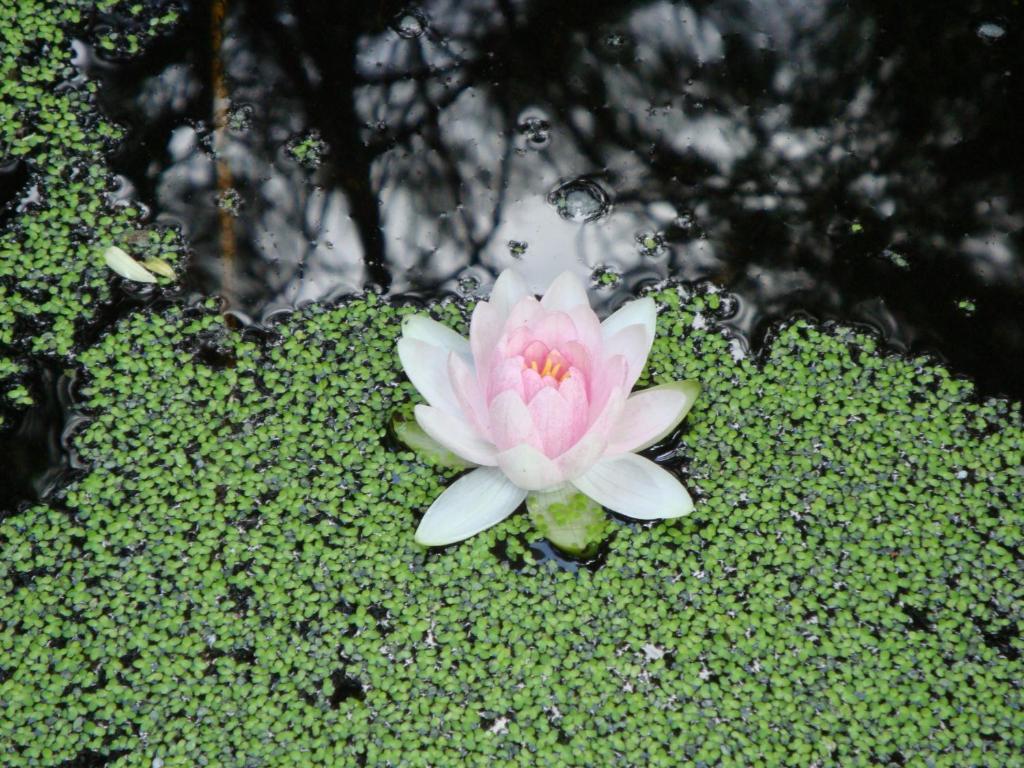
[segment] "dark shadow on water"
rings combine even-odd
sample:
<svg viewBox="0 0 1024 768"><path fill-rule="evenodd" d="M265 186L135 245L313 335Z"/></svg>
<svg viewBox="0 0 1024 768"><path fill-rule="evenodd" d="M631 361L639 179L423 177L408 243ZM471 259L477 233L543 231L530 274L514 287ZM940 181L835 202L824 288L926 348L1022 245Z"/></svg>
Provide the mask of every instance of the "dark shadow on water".
<svg viewBox="0 0 1024 768"><path fill-rule="evenodd" d="M37 365L22 378L33 399L33 405L20 410L9 409L4 414L5 424L0 436L0 463L5 469L0 475L0 519L27 503L42 499L65 480L75 463L75 455L69 448L66 438L78 423L73 413L73 389L74 377L52 365Z"/></svg>
<svg viewBox="0 0 1024 768"><path fill-rule="evenodd" d="M28 167L22 159L5 159L0 155L0 227L5 223L15 207L16 200L23 190L29 179Z"/></svg>

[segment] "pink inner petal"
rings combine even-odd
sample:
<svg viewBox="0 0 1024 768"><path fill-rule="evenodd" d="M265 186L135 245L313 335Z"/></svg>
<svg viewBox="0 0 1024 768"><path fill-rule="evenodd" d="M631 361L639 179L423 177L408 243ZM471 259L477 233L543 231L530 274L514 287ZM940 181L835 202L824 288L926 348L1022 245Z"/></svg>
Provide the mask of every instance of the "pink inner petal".
<svg viewBox="0 0 1024 768"><path fill-rule="evenodd" d="M528 407L532 421L540 437L544 454L550 458L558 456L568 447L572 440L571 429L572 414L569 406L556 388L548 386L540 390L530 403Z"/></svg>
<svg viewBox="0 0 1024 768"><path fill-rule="evenodd" d="M570 480L586 471L606 452L612 429L622 411L626 399L622 387L615 387L608 394L604 408L598 413L583 436L568 450L558 458L559 466Z"/></svg>
<svg viewBox="0 0 1024 768"><path fill-rule="evenodd" d="M563 312L543 312L535 317L528 326L535 339L544 343L550 348L559 348L565 346L570 342L578 340L578 334L571 318Z"/></svg>
<svg viewBox="0 0 1024 768"><path fill-rule="evenodd" d="M528 343L522 353L523 363L527 369L536 367L539 371L544 365L550 350L548 346L542 342L536 340Z"/></svg>
<svg viewBox="0 0 1024 768"><path fill-rule="evenodd" d="M535 339L530 330L525 325L513 329L503 336L498 345L498 353L504 356L522 355L527 346Z"/></svg>
<svg viewBox="0 0 1024 768"><path fill-rule="evenodd" d="M524 364L523 358L518 356L498 360L490 371L486 385L485 396L488 404L494 400L500 394L508 390L514 390L522 399L525 395L522 376Z"/></svg>
<svg viewBox="0 0 1024 768"><path fill-rule="evenodd" d="M449 357L448 364L449 376L455 396L463 413L467 416L473 427L482 435L487 435L487 411L483 392L476 376L470 367L461 357L453 353Z"/></svg>
<svg viewBox="0 0 1024 768"><path fill-rule="evenodd" d="M571 342L559 350L565 355L571 367L577 369L588 381L591 377L591 354L587 347L579 342Z"/></svg>
<svg viewBox="0 0 1024 768"><path fill-rule="evenodd" d="M586 389L586 383L582 374L576 368L570 368L569 373L559 386L559 392L565 402L570 413L569 432L571 438L568 445L573 445L585 432L589 424L589 404Z"/></svg>
<svg viewBox="0 0 1024 768"><path fill-rule="evenodd" d="M521 374L522 383L524 396L524 400L528 403L538 394L538 392L546 386L545 382L538 372L526 367Z"/></svg>
<svg viewBox="0 0 1024 768"><path fill-rule="evenodd" d="M500 452L522 443L527 443L539 450L543 450L543 444L540 435L535 427L528 408L516 391L507 390L494 398L490 405L489 416L490 437Z"/></svg>
<svg viewBox="0 0 1024 768"><path fill-rule="evenodd" d="M556 378L560 375L564 375L568 371L570 364L567 358L563 355L559 349L555 348L549 350L548 357L553 367L558 373L551 374Z"/></svg>

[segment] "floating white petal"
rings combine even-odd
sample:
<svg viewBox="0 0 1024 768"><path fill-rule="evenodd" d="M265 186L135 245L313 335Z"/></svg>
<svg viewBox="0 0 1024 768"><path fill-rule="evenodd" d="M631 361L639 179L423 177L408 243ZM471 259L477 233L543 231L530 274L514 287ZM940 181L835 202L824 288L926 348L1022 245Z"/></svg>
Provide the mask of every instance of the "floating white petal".
<svg viewBox="0 0 1024 768"><path fill-rule="evenodd" d="M693 503L689 495L675 477L648 459L629 453L602 459L586 473L571 482L577 489L602 505L622 515L636 519L645 520L680 517L690 513L693 509Z"/></svg>
<svg viewBox="0 0 1024 768"><path fill-rule="evenodd" d="M444 546L467 538L500 522L513 513L526 497L526 492L513 485L499 470L492 468L478 468L457 480L431 505L418 527L415 538L418 543L424 546Z"/></svg>
<svg viewBox="0 0 1024 768"><path fill-rule="evenodd" d="M120 248L116 246L110 246L104 252L104 258L108 267L119 275L129 280L145 283L157 283L156 277L137 261Z"/></svg>

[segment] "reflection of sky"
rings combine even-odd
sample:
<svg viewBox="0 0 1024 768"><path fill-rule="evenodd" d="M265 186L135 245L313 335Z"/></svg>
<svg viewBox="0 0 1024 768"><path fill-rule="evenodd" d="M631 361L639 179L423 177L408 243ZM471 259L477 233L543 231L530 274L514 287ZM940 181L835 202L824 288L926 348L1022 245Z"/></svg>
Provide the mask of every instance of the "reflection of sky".
<svg viewBox="0 0 1024 768"><path fill-rule="evenodd" d="M421 217L423 191L407 181L425 182L438 176L436 159L426 145L414 139L411 147L388 151L380 161L388 256L398 268L394 288L400 291L427 277L416 266L428 261L432 275L453 276L466 264L466 243L480 246L476 259L493 273L516 263L539 288L565 268L588 274L598 267L611 267L624 272L638 268L645 277L668 275L668 257L653 257L638 265L637 233L664 229L681 213L668 201L653 199L642 204L614 205L609 215L585 224L564 220L546 200L548 192L565 180L592 174L627 188L643 186L648 170L636 156L644 147L610 147L598 168L573 138L599 143L591 114L582 108L568 114L569 125L561 124L544 104L520 104L514 120L502 114L485 88L466 87L444 110L437 121L443 143L451 148L462 193L434 218ZM615 113L625 122L640 116L651 138L662 136L681 151L695 151L726 171L738 155L750 150L752 143L744 128L723 115L708 114L693 118L676 109L654 108L643 69L603 69L600 61L584 49L580 66L602 71L607 91L615 96ZM639 43L632 53L638 62L659 59L665 49L699 62L722 56L721 39L716 27L699 19L690 8L658 3L635 12L623 27ZM414 42L399 38L389 31L366 40L359 63L367 77L396 71L396 62L414 71L426 65L445 68L480 54L470 42L437 46L428 34ZM367 125L422 119L422 110L408 108L409 92L368 86L358 95L361 112ZM486 3L449 14L432 5L425 7L430 18L443 20L444 28L435 33L465 41L479 26ZM537 152L513 135L525 115L551 124L549 145ZM703 243L678 253L704 270L712 260L713 245ZM434 100L446 103L461 81L457 70L442 77L443 90L429 93ZM529 243L526 253L518 260L509 252L509 240ZM503 23L500 15L490 14L491 23ZM417 46L418 56L410 57L409 46ZM443 183L435 194L445 195Z"/></svg>
<svg viewBox="0 0 1024 768"><path fill-rule="evenodd" d="M180 116L165 141L165 158L145 167L160 218L181 224L197 252L197 268L208 290L224 290L249 315L354 291L374 279L368 261L380 250L396 292L466 288L469 275L483 294L496 272L516 263L538 290L564 268L586 275L601 266L623 273L625 290L665 277L718 280L739 293L737 328L751 332L764 317L781 315L809 297L817 309L849 311L910 344L915 337L879 290L852 297L835 281L836 248L852 249L869 273L892 254L921 253L971 264L973 279L1019 285L1024 281L1020 252L1021 209L1001 168L972 181L949 180L935 160L961 146L982 116L970 100L932 93L924 133L909 146L902 125L919 116L902 114L893 87L912 50L877 54L878 23L870 11L857 12L836 0L728 2L701 8L670 2L631 3L598 19L560 19L561 28L531 28L535 5L519 2L440 0L356 38L348 90L335 90L313 46L303 45L303 7L255 21L245 2L232 3L223 55L233 107L249 107L251 118L214 140L203 66L178 61L138 84L132 95L142 122L158 115ZM241 202L232 219L240 265L229 286L220 269L221 227L213 148L216 144ZM552 202L552 191L575 178L599 185L612 203L595 221L566 220ZM315 130L328 142L324 163L312 171L288 156L288 143ZM351 131L339 131L309 95L350 101ZM949 39L976 48L980 57L1006 42L980 35L974 21ZM952 228L948 210L958 198L962 223ZM855 223L867 232L860 246L849 237ZM657 234L659 247L645 250L637 242ZM380 221L366 221L366 199L367 194ZM348 161L361 151L369 157L364 167ZM512 253L510 241L529 244L521 255ZM379 242L368 242L367 233L380 224Z"/></svg>

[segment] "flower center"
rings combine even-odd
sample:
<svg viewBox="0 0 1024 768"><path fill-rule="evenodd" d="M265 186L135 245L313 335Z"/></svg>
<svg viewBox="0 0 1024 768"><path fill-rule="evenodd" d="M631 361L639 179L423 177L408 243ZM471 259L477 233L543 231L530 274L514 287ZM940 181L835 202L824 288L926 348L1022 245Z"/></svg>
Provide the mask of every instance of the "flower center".
<svg viewBox="0 0 1024 768"><path fill-rule="evenodd" d="M549 377L554 379L557 383L561 383L570 376L570 367L564 357L557 350L553 350L544 355L542 364L536 358L528 362L524 360L524 369L528 367L543 378Z"/></svg>

